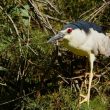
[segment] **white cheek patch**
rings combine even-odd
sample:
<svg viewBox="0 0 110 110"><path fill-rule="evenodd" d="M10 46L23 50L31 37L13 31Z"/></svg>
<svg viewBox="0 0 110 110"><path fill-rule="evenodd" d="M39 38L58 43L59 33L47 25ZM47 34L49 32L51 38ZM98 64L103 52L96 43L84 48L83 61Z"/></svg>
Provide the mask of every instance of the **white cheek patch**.
<svg viewBox="0 0 110 110"><path fill-rule="evenodd" d="M70 40L70 37L72 37L68 34L67 33L64 37L64 39L69 40Z"/></svg>

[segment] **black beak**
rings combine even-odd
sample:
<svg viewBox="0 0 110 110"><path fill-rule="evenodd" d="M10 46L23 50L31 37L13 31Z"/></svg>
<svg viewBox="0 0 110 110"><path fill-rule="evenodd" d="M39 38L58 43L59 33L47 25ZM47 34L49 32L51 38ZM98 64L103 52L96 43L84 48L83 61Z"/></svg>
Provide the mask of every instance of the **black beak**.
<svg viewBox="0 0 110 110"><path fill-rule="evenodd" d="M58 40L63 38L65 34L61 32L60 32L53 37L48 40L47 43L53 43L57 41Z"/></svg>

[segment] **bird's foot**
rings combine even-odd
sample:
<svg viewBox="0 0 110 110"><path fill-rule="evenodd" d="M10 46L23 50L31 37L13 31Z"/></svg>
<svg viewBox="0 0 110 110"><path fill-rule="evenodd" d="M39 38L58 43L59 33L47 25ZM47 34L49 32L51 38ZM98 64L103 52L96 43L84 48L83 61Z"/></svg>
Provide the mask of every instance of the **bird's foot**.
<svg viewBox="0 0 110 110"><path fill-rule="evenodd" d="M86 96L82 94L80 94L80 97L85 98L80 102L79 103L80 105L85 102L87 102L87 103L89 107L90 95L87 94Z"/></svg>

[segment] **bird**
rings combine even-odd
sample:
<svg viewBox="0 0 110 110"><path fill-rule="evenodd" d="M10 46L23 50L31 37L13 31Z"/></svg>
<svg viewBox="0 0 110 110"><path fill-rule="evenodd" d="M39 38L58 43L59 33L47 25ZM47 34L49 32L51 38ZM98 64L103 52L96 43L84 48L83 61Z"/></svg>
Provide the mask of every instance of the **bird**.
<svg viewBox="0 0 110 110"><path fill-rule="evenodd" d="M89 81L87 94L83 100L79 103L81 104L85 102L87 102L89 106L90 96L91 86L94 73L93 71L94 65L94 61L96 60L96 56L100 54L107 56L107 57L110 56L110 39L105 33L103 30L103 27L97 25L97 24L90 22L82 20L79 21L73 22L69 22L63 26L63 28L55 35L48 40L47 43L53 43L61 40L62 42L61 44L70 51L75 54L81 56L86 56L88 59L90 63L90 64Z"/></svg>

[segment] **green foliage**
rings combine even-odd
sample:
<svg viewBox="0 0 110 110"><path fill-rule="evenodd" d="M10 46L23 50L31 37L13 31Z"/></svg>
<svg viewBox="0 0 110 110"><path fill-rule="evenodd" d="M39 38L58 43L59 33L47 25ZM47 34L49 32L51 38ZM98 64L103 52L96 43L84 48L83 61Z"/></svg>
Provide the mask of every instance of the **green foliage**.
<svg viewBox="0 0 110 110"><path fill-rule="evenodd" d="M81 110L95 110L93 109L98 110L107 110L108 105L108 101L106 97L107 96L98 96L96 97L92 100L90 102L90 107L88 108L87 104L83 104L81 107Z"/></svg>
<svg viewBox="0 0 110 110"><path fill-rule="evenodd" d="M29 39L32 39L32 47L36 49L34 50L39 50L43 53L41 54L47 54L47 55L51 53L51 45L50 45L46 43L48 39L47 40L48 36L47 34L42 32L43 31L38 30L34 30L33 32L32 30L32 38Z"/></svg>
<svg viewBox="0 0 110 110"><path fill-rule="evenodd" d="M36 96L36 99L32 99L28 97L23 99L26 101L23 102L24 108L22 109L29 110L37 110L35 109L40 110L79 110L77 109L82 110L107 110L108 105L108 101L106 97L107 96L98 96L94 98L90 101L90 106L88 107L87 103L85 103L82 105L78 107L77 100L75 100L75 96L72 91L71 88L66 87L68 88L61 87L59 91L55 92L54 92L51 94L49 94L41 96Z"/></svg>
<svg viewBox="0 0 110 110"><path fill-rule="evenodd" d="M11 9L11 13L14 19L16 19L18 16L20 21L21 19L21 21L25 26L29 26L29 16L30 18L29 12L28 12L30 7L28 6L30 5L25 5L22 7L13 7L15 8ZM17 20L18 20L18 19L17 18Z"/></svg>
<svg viewBox="0 0 110 110"><path fill-rule="evenodd" d="M3 50L9 49L7 48L11 45L12 41L11 42L12 38L11 40L8 36L7 39L2 39L0 45L0 52L5 51Z"/></svg>
<svg viewBox="0 0 110 110"><path fill-rule="evenodd" d="M51 94L40 96L38 96L35 100L28 98L24 100L27 102L24 102L25 108L27 110L36 110L34 109L41 110L51 110L58 109L65 110L70 109L68 110L73 110L75 109L75 105L74 98L72 96L72 90L71 92L70 88L62 88L59 92L55 92Z"/></svg>
<svg viewBox="0 0 110 110"><path fill-rule="evenodd" d="M65 17L70 19L71 20L78 20L80 15L84 12L100 4L101 3L103 2L100 0L91 0L93 1L87 0L70 0L66 1L62 0L58 0L58 7L61 8L59 9L63 11L62 15L63 13L62 17Z"/></svg>

